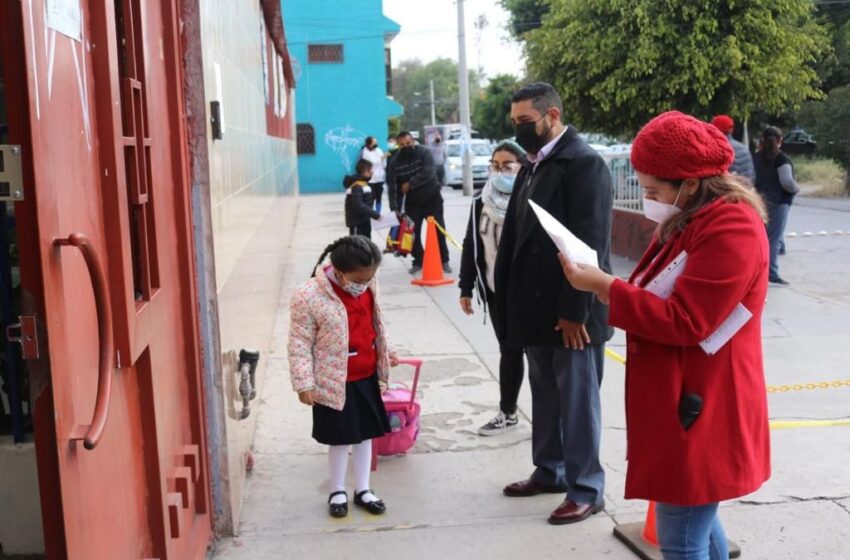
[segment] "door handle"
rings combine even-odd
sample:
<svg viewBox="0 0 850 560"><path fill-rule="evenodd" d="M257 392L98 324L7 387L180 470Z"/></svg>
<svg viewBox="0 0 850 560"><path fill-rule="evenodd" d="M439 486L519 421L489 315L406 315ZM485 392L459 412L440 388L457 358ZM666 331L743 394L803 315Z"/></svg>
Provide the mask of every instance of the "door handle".
<svg viewBox="0 0 850 560"><path fill-rule="evenodd" d="M112 313L105 272L92 242L85 234L75 233L66 238L55 239L54 243L57 247L72 246L79 249L85 261L91 280L94 295L98 325L99 360L98 381L96 401L91 423L87 425L75 426L70 437L72 441L82 440L85 449L92 450L96 447L104 431L110 406L114 347L112 336Z"/></svg>

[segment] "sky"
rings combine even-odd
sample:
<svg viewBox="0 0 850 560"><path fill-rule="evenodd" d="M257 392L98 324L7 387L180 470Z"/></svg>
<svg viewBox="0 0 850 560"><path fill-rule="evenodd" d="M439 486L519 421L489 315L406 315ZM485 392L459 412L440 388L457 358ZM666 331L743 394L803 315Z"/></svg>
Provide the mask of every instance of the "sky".
<svg viewBox="0 0 850 560"><path fill-rule="evenodd" d="M405 59L418 58L426 63L442 57L458 60L457 9L455 0L384 0L384 14L401 25L401 32L391 43L394 66ZM487 78L503 73L512 74L519 77L524 74L524 64L520 45L509 38L507 27L508 15L499 5L497 0L465 0L466 46L468 64L471 70L481 66ZM487 18L488 24L479 35L473 24L482 13Z"/></svg>

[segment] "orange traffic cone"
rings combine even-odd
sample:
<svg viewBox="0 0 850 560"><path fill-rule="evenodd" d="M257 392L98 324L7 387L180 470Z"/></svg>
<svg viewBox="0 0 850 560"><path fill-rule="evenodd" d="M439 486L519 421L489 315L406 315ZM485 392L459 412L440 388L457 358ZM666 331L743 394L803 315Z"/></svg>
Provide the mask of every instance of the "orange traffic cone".
<svg viewBox="0 0 850 560"><path fill-rule="evenodd" d="M443 273L442 262L439 245L437 237L437 231L434 217L430 215L427 219L428 222L426 244L424 253L422 278L412 280L412 284L422 286L438 286L452 284L455 280L448 278L444 278Z"/></svg>
<svg viewBox="0 0 850 560"><path fill-rule="evenodd" d="M655 547L659 546L656 527L656 517L655 512L656 504L654 501L650 501L641 536L645 541Z"/></svg>

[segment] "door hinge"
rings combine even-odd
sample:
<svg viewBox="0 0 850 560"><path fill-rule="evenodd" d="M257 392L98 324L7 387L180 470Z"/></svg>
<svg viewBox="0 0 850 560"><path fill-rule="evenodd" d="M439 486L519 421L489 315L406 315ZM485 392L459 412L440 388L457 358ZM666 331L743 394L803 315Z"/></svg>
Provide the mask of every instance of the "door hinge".
<svg viewBox="0 0 850 560"><path fill-rule="evenodd" d="M39 359L39 353L37 329L37 322L35 316L19 316L19 322L8 326L6 330L6 337L9 342L16 342L20 344L22 349L22 357L26 360L35 360ZM13 333L16 331L20 332L18 336Z"/></svg>

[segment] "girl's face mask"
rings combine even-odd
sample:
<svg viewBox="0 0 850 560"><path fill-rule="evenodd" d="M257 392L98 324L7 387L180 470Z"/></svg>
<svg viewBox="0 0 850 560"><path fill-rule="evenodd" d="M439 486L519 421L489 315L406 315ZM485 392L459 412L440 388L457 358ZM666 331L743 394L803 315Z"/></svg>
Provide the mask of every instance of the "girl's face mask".
<svg viewBox="0 0 850 560"><path fill-rule="evenodd" d="M497 191L503 194L511 194L513 191L514 185L516 178L516 174L504 173L499 172L491 175L490 180L492 187Z"/></svg>

